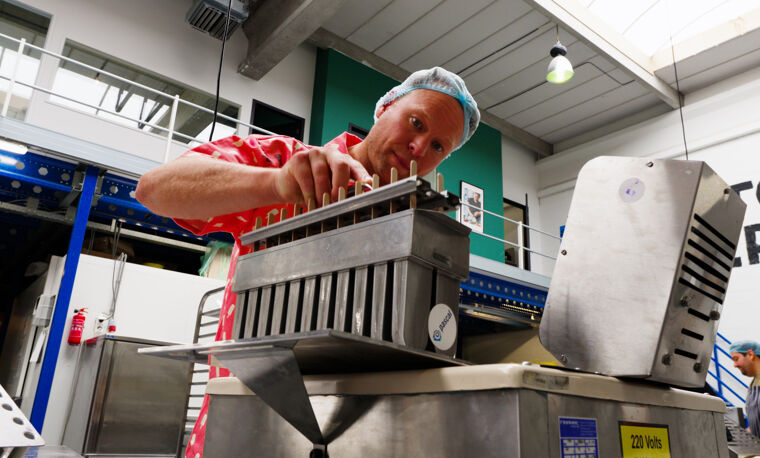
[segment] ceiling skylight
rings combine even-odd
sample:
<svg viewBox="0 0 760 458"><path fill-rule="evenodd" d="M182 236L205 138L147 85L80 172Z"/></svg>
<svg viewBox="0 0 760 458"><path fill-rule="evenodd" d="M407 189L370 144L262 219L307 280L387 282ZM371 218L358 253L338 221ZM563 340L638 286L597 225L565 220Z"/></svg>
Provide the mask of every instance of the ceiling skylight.
<svg viewBox="0 0 760 458"><path fill-rule="evenodd" d="M743 15L760 7L760 0L642 0L632 1L610 0L580 0L581 4L640 49L648 57L671 47L671 36L674 45L728 22L735 22L737 27L741 27Z"/></svg>

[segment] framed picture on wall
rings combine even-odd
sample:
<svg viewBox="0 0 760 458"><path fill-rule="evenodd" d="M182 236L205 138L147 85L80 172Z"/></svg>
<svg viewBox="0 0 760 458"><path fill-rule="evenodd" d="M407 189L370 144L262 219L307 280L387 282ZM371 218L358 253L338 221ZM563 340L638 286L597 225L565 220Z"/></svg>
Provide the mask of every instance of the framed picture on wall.
<svg viewBox="0 0 760 458"><path fill-rule="evenodd" d="M460 208L457 212L457 220L461 223L467 226L476 232L483 233L484 223L484 215L483 211L484 193L482 189L466 182L460 181L460 188L461 203Z"/></svg>

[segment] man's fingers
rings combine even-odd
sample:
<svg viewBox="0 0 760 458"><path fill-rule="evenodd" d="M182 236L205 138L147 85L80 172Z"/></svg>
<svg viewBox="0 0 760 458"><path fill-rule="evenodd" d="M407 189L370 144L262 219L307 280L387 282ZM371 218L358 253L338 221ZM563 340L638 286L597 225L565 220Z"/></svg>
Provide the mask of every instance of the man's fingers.
<svg viewBox="0 0 760 458"><path fill-rule="evenodd" d="M332 177L332 189L331 194L333 201L337 200L339 187L347 188L350 172L348 164L344 161L335 161L330 165Z"/></svg>
<svg viewBox="0 0 760 458"><path fill-rule="evenodd" d="M314 149L309 152L309 161L313 178L314 188L316 194L317 206L321 206L322 202L322 197L324 193L330 194L331 190L330 169L327 160L322 152L318 149Z"/></svg>
<svg viewBox="0 0 760 458"><path fill-rule="evenodd" d="M296 164L291 170L292 175L299 187L303 201L302 204L308 205L309 200L315 198L315 188L312 171L308 160L303 160Z"/></svg>
<svg viewBox="0 0 760 458"><path fill-rule="evenodd" d="M350 170L350 174L352 178L356 181L363 183L368 183L368 184L372 182L372 178L365 168L360 162L350 158L348 163Z"/></svg>

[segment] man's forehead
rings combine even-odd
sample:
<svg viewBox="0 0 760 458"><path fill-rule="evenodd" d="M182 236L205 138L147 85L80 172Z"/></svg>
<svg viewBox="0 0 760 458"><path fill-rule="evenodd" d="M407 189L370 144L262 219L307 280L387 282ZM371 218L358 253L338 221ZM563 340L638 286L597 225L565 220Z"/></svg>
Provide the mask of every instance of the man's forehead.
<svg viewBox="0 0 760 458"><path fill-rule="evenodd" d="M439 111L448 110L455 110L457 122L457 127L456 131L450 134L451 148L457 145L461 136L461 133L464 128L464 112L459 102L453 97L447 94L433 90L421 88L413 91L400 98L395 101L410 110L420 110L425 115L434 121L443 114Z"/></svg>
<svg viewBox="0 0 760 458"><path fill-rule="evenodd" d="M460 103L455 98L450 95L435 90L420 88L412 91L397 100L398 101L402 101L406 99L409 103L421 104L427 107L435 106L441 104L450 104L459 108L459 110L463 112Z"/></svg>

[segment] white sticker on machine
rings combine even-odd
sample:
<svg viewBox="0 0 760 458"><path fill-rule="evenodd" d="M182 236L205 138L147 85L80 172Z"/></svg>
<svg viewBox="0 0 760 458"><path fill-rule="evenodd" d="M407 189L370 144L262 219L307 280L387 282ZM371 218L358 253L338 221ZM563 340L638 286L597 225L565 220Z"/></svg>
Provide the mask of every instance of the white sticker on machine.
<svg viewBox="0 0 760 458"><path fill-rule="evenodd" d="M623 202L630 203L636 202L643 197L645 190L645 183L637 178L629 178L620 185L619 194Z"/></svg>
<svg viewBox="0 0 760 458"><path fill-rule="evenodd" d="M448 350L455 342L457 334L457 326L456 319L450 307L442 303L433 307L429 313L428 324L429 336L435 347L441 350Z"/></svg>

